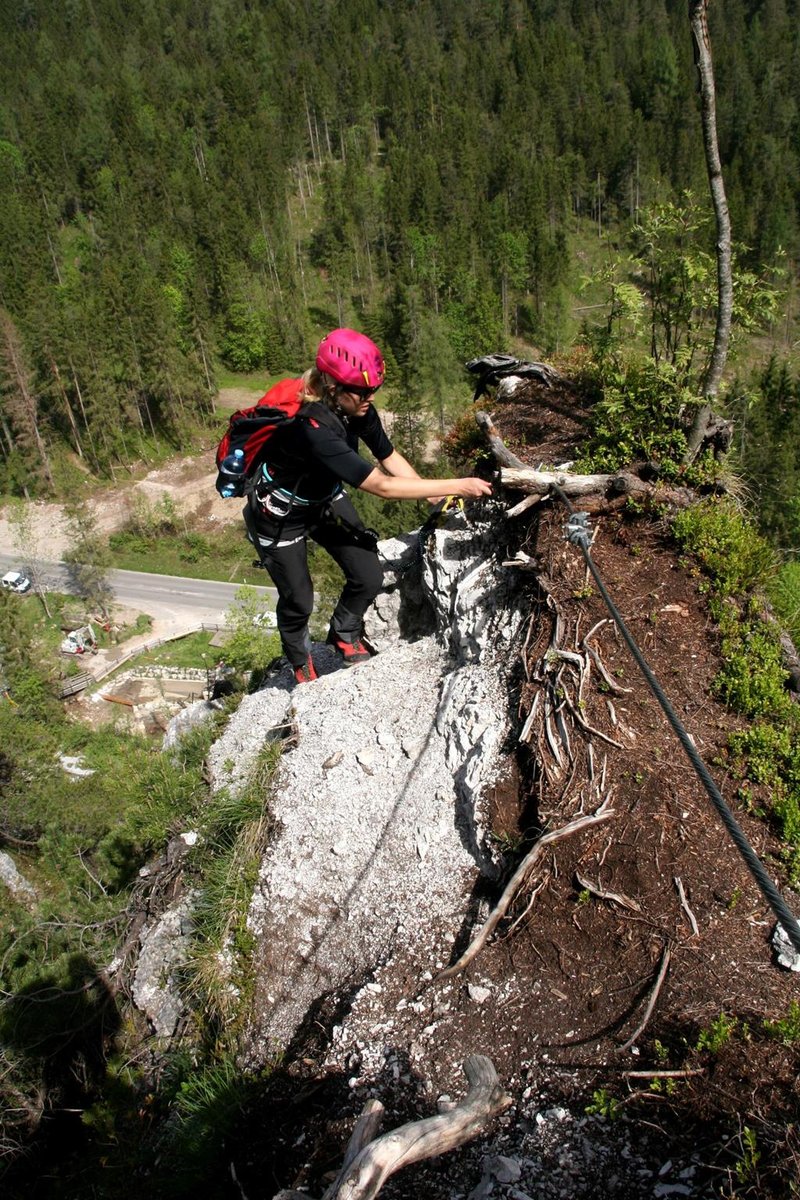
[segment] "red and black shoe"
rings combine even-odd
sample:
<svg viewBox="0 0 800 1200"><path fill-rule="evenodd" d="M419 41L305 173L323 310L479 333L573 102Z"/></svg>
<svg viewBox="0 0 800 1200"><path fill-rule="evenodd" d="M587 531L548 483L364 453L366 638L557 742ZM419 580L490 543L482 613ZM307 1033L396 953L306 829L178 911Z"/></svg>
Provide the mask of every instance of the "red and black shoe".
<svg viewBox="0 0 800 1200"><path fill-rule="evenodd" d="M305 663L292 669L297 684L303 684L317 679L318 677L312 658L309 656Z"/></svg>
<svg viewBox="0 0 800 1200"><path fill-rule="evenodd" d="M343 640L332 631L328 635L327 641L343 659L344 665L349 666L366 661L372 656L371 651L361 638L357 638L350 642Z"/></svg>

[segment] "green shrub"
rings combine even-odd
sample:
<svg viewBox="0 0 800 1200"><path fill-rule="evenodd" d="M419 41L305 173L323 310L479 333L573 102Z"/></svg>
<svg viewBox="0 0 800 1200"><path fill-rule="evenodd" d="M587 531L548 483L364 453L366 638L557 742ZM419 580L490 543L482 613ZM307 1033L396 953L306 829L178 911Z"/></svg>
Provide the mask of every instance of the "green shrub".
<svg viewBox="0 0 800 1200"><path fill-rule="evenodd" d="M787 673L782 665L780 644L776 632L764 624L754 625L745 624L742 630L722 639L723 664L714 682L714 689L730 707L752 719L775 715L789 714L791 703L786 690Z"/></svg>
<svg viewBox="0 0 800 1200"><path fill-rule="evenodd" d="M614 471L641 460L660 462L664 477L671 478L680 474L690 480L701 479L704 472L697 467L688 472L681 465L686 446L686 411L697 404L697 397L681 382L676 368L666 363L656 363L651 358L616 356L589 364L581 382L596 399L592 407L592 425L586 453L577 468L589 471Z"/></svg>
<svg viewBox="0 0 800 1200"><path fill-rule="evenodd" d="M775 572L776 566L775 554L749 521L729 500L703 502L679 513L674 520L673 531L680 545L695 556L711 580L715 592L722 597L741 597L757 585L765 583Z"/></svg>
<svg viewBox="0 0 800 1200"><path fill-rule="evenodd" d="M786 1017L772 1021L768 1020L764 1021L763 1028L768 1037L778 1040L786 1047L792 1047L800 1044L800 1002L793 1000L790 1004L789 1011Z"/></svg>
<svg viewBox="0 0 800 1200"><path fill-rule="evenodd" d="M737 1018L722 1012L713 1020L708 1027L700 1031L696 1045L697 1051L706 1051L716 1056L728 1042L739 1027L739 1022Z"/></svg>
<svg viewBox="0 0 800 1200"><path fill-rule="evenodd" d="M792 880L800 879L800 713L789 697L777 631L760 617L753 589L775 578L775 554L742 514L728 502L709 502L680 513L672 526L679 544L697 558L708 578L711 614L719 621L723 662L713 687L728 706L755 722L749 729L731 736L729 743L745 776L769 790L768 807L785 843L784 853Z"/></svg>

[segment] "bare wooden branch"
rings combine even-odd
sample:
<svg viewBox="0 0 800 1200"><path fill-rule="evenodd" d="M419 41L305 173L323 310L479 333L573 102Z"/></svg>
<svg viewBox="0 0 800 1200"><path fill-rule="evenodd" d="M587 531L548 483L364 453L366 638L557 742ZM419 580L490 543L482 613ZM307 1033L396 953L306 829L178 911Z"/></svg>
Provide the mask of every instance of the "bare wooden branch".
<svg viewBox="0 0 800 1200"><path fill-rule="evenodd" d="M528 496L511 508L506 511L506 517L513 518L522 515L531 508L542 502L542 497L535 495Z"/></svg>
<svg viewBox="0 0 800 1200"><path fill-rule="evenodd" d="M598 885L586 879L576 872L576 879L581 888L603 900L615 903L636 912L642 912L641 905L636 901L620 893L608 892L601 890Z"/></svg>
<svg viewBox="0 0 800 1200"><path fill-rule="evenodd" d="M573 718L578 726L591 736L596 737L608 744L622 750L627 749L624 745L609 736L588 723L582 716L576 707L567 696L567 702Z"/></svg>
<svg viewBox="0 0 800 1200"><path fill-rule="evenodd" d="M330 1200L371 1200L378 1194L385 1180L404 1166L440 1155L465 1143L480 1134L493 1119L512 1104L512 1098L502 1089L492 1062L484 1055L472 1055L463 1065L470 1089L464 1100L448 1112L407 1124L386 1134L364 1147L330 1194Z"/></svg>
<svg viewBox="0 0 800 1200"><path fill-rule="evenodd" d="M476 422L483 431L495 457L502 466L524 468L525 464L505 446L489 414L481 410L475 413Z"/></svg>
<svg viewBox="0 0 800 1200"><path fill-rule="evenodd" d="M504 890L498 903L471 943L455 964L439 973L437 981L451 977L463 971L482 949L507 912L515 896L538 862L547 846L615 816L614 810L605 801L595 813L577 818L566 825L543 835L522 861Z"/></svg>
<svg viewBox="0 0 800 1200"><path fill-rule="evenodd" d="M596 623L587 633L582 640L581 645L597 668L607 687L616 694L620 695L631 693L633 689L623 687L615 681L606 668L598 652L595 648L588 645L589 641L600 628L611 619L605 618Z"/></svg>
<svg viewBox="0 0 800 1200"><path fill-rule="evenodd" d="M698 925L694 914L688 903L684 888L680 877L674 877L674 881L679 897L681 905L688 919L694 935L697 936L699 933Z"/></svg>
<svg viewBox="0 0 800 1200"><path fill-rule="evenodd" d="M634 1044L645 1028L652 1014L666 976L671 957L671 950L668 944L664 951L659 971L641 1022L629 1039L619 1048L619 1052L624 1052Z"/></svg>

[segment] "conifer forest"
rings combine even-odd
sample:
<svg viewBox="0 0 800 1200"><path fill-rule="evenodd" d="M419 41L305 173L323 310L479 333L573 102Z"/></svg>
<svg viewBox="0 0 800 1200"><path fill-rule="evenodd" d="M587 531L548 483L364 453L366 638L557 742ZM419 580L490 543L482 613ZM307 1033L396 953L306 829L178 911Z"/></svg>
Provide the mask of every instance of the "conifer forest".
<svg viewBox="0 0 800 1200"><path fill-rule="evenodd" d="M210 416L218 370L278 372L303 369L320 333L335 324L356 324L384 344L401 406L436 409L466 358L520 341L547 356L581 337L580 301L574 295L583 247L609 237L622 255L648 210L687 197L709 208L692 51L684 0L422 0L276 0L247 4L190 0L3 0L0 52L0 435L5 494L52 494L65 450L99 477L134 459L147 438L181 445L189 429ZM795 0L723 0L710 6L722 159L740 265L762 277L780 263L791 280L800 248L800 27ZM791 372L780 385L796 409L797 383Z"/></svg>

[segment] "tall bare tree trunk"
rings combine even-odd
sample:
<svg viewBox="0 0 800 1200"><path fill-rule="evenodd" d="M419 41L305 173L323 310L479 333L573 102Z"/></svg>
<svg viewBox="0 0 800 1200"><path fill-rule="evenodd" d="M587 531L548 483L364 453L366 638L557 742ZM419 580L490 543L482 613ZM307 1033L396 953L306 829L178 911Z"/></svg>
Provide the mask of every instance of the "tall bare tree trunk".
<svg viewBox="0 0 800 1200"><path fill-rule="evenodd" d="M0 370L2 374L2 385L7 397L6 406L14 425L18 427L20 438L34 446L41 462L44 475L51 489L55 486L48 454L39 426L38 402L31 385L31 373L27 364L22 340L10 315L3 309L0 313Z"/></svg>
<svg viewBox="0 0 800 1200"><path fill-rule="evenodd" d="M720 160L717 134L715 86L707 17L709 0L689 0L688 8L700 88L702 128L707 169L717 228L716 256L717 260L718 306L713 349L703 387L703 395L707 402L699 410L689 435L685 461L692 462L704 446L713 440L725 444L720 448L726 448L730 440L730 426L714 414L711 402L715 399L726 363L730 334L733 297L731 231L729 214Z"/></svg>

